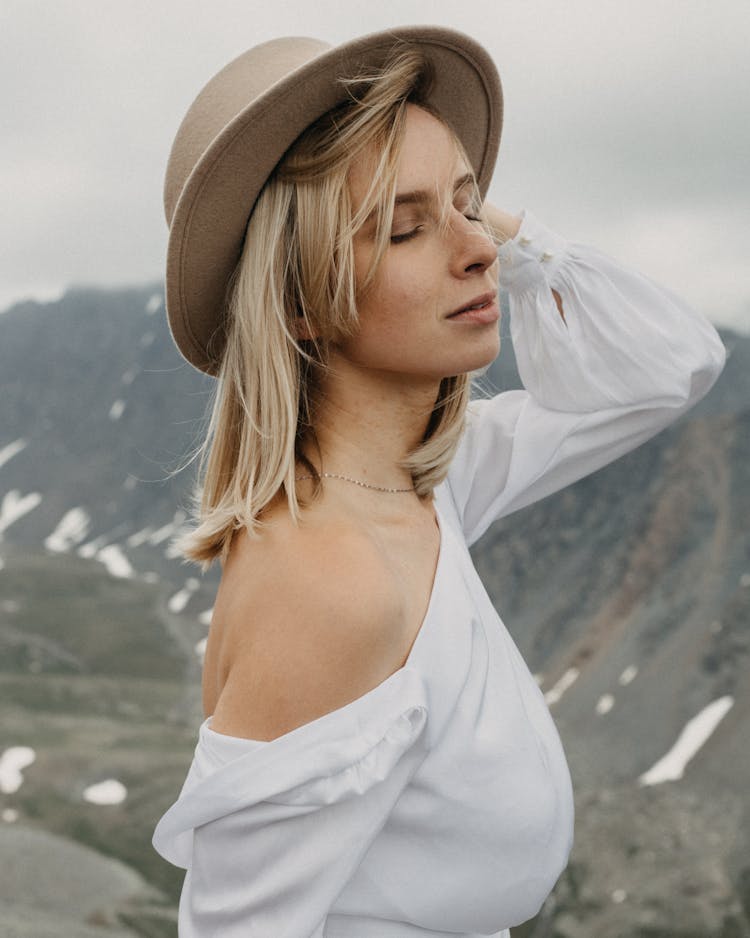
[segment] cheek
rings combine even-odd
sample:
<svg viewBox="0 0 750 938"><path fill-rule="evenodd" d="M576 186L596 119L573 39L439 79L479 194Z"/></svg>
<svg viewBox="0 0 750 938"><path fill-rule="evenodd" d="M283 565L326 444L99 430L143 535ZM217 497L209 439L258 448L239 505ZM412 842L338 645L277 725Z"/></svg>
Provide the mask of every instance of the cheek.
<svg viewBox="0 0 750 938"><path fill-rule="evenodd" d="M434 318L437 302L435 282L437 278L434 269L428 272L421 270L418 264L391 264L383 269L366 301L366 311L372 318L380 321L385 328L390 324L404 326L406 320L416 327Z"/></svg>
<svg viewBox="0 0 750 938"><path fill-rule="evenodd" d="M378 282L358 306L360 327L356 335L345 342L341 349L353 360L363 364L393 365L402 360L402 356L410 349L421 347L424 336L426 321L429 315L424 308L424 296L419 303L419 293L412 285L390 280Z"/></svg>

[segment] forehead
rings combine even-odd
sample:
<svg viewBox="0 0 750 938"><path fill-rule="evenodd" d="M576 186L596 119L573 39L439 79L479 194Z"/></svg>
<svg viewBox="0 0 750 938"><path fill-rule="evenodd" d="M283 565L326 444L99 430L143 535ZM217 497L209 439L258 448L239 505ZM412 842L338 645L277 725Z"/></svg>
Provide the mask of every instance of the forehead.
<svg viewBox="0 0 750 938"><path fill-rule="evenodd" d="M461 157L452 134L444 124L427 111L413 104L408 104L406 112L405 127L396 170L396 192L419 190L444 192L446 188L451 189L456 178L468 172L469 168ZM354 210L360 205L372 182L372 174L377 155L369 147L352 165L349 180L350 189Z"/></svg>

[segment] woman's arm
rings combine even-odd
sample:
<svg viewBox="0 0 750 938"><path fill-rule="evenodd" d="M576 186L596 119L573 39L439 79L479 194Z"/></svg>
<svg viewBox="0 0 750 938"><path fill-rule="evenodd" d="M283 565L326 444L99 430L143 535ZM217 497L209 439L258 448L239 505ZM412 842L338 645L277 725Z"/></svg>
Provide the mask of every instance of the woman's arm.
<svg viewBox="0 0 750 938"><path fill-rule="evenodd" d="M592 247L562 238L525 211L515 236L499 246L500 286L508 292L511 335L523 387L470 403L466 430L446 480L468 543L475 541L494 521L577 481L645 442L690 409L710 389L723 368L726 352L718 334L707 318L669 290ZM550 301L556 290L562 300L558 307ZM556 313L564 303L566 319Z"/></svg>

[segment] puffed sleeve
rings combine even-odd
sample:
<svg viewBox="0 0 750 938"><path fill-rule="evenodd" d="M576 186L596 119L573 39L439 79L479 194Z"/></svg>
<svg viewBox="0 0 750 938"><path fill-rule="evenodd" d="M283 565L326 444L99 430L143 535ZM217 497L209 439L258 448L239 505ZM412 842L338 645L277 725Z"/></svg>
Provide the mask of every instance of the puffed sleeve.
<svg viewBox="0 0 750 938"><path fill-rule="evenodd" d="M498 249L500 286L508 290L511 335L523 388L470 402L464 434L445 480L470 545L496 520L563 488L644 443L694 405L711 388L724 366L726 351L712 323L674 293L592 247L567 241L544 226L526 209L518 233ZM560 315L550 288L561 296L565 320Z"/></svg>
<svg viewBox="0 0 750 938"><path fill-rule="evenodd" d="M222 746L212 749L204 723L191 770L176 803L160 818L153 835L153 847L168 861L187 870L179 904L179 938L321 938L328 911L383 826L396 801L426 755L427 696L422 677L415 669L404 667L359 699L270 742L245 740L213 733L213 742Z"/></svg>

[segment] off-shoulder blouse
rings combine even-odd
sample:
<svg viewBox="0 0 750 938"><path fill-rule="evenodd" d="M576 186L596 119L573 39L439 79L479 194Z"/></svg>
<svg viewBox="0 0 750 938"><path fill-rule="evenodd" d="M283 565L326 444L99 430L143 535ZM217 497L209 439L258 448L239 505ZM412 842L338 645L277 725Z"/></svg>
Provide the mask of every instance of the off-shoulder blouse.
<svg viewBox="0 0 750 938"><path fill-rule="evenodd" d="M470 403L464 434L445 481L434 492L441 543L429 607L405 664L364 696L272 741L255 741L216 733L208 717L199 728L194 757L179 797L157 822L153 846L168 862L186 869L179 910L179 938L510 938L508 929L535 916L565 867L573 842L574 810L570 776L562 746L543 696L476 573L468 549L493 522L572 483L647 441L696 403L710 389L724 366L725 349L713 325L674 293L589 246L564 240L524 209L519 232L499 248L500 285L508 292L511 334L523 387ZM566 319L561 318L550 287L560 294Z"/></svg>

